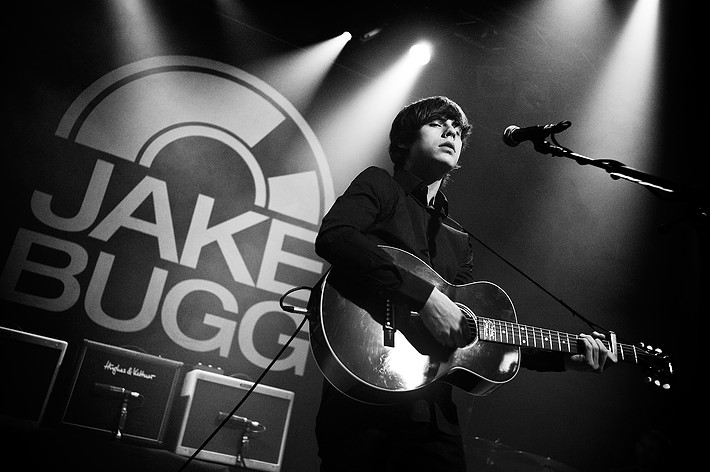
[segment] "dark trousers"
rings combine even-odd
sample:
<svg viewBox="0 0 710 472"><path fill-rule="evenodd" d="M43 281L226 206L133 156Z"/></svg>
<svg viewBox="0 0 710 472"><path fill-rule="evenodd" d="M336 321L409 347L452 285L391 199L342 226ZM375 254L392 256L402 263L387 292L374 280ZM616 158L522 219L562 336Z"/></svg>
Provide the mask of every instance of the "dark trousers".
<svg viewBox="0 0 710 472"><path fill-rule="evenodd" d="M399 427L390 426L386 427L345 428L332 432L319 431L319 454L321 458L321 472L433 472L437 471L448 472L466 472L465 456L461 437L447 434L438 431L427 422L409 424Z"/></svg>

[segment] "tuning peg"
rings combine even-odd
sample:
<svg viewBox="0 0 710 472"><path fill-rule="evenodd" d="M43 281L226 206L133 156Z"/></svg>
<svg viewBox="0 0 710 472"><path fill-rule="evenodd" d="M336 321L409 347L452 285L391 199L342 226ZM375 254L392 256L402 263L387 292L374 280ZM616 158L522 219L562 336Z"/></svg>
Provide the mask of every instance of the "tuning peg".
<svg viewBox="0 0 710 472"><path fill-rule="evenodd" d="M663 389L665 390L669 390L670 388L670 384L666 383L665 382L662 386Z"/></svg>
<svg viewBox="0 0 710 472"><path fill-rule="evenodd" d="M661 354L663 352L662 349L658 348L656 348L655 351L656 353Z"/></svg>

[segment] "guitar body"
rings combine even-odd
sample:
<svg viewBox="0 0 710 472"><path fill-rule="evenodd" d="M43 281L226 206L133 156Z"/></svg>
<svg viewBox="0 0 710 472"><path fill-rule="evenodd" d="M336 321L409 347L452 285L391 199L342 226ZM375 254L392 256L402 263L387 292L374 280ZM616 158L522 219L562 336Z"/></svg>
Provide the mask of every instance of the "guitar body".
<svg viewBox="0 0 710 472"><path fill-rule="evenodd" d="M437 381L445 381L474 395L485 395L512 379L518 373L520 361L520 348L512 345L484 341L473 331L469 345L457 349L447 348L436 342L417 315L402 307L369 293L335 270L330 270L321 280L311 295L309 324L311 350L318 365L326 378L341 392L359 401L378 404L392 403ZM462 285L452 285L416 256L395 248L383 246L384 250L394 257L397 265L414 273L433 284L459 305L469 320L474 321L479 316L516 323L516 314L511 300L501 288L489 282L478 282ZM394 346L385 345L384 328L388 319L394 322ZM468 322L469 326L476 326L476 322Z"/></svg>

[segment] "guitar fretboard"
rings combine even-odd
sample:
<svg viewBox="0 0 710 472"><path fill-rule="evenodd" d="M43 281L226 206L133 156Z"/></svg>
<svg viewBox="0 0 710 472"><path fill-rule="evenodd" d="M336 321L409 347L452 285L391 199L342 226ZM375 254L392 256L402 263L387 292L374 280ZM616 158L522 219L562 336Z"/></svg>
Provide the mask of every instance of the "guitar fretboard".
<svg viewBox="0 0 710 472"><path fill-rule="evenodd" d="M580 352L577 344L580 339L578 335L501 320L482 317L477 317L475 330L481 340L558 352L563 352L575 354ZM616 343L618 360L639 363L639 356L648 354L647 352L632 345ZM610 342L603 341L606 347L610 349Z"/></svg>

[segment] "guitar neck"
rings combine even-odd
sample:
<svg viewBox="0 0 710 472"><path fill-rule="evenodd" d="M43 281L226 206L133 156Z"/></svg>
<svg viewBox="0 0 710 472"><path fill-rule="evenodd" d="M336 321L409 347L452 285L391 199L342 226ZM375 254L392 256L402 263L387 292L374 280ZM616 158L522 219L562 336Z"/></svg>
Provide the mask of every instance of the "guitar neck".
<svg viewBox="0 0 710 472"><path fill-rule="evenodd" d="M578 335L501 320L482 317L476 317L476 329L479 339L486 341L518 346L525 348L532 348L550 351L576 354L581 352L579 344L580 339ZM616 349L619 361L639 363L639 358L648 355L646 351L635 346L616 342ZM611 342L604 340L603 342L607 349L611 349Z"/></svg>

